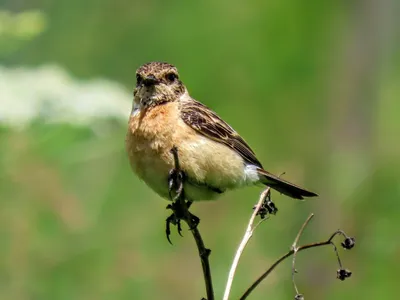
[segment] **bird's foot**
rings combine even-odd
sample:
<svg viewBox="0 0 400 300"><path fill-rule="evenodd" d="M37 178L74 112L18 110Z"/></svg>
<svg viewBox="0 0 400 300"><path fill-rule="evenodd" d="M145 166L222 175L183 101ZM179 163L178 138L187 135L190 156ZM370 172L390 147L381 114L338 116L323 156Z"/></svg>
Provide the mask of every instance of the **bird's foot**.
<svg viewBox="0 0 400 300"><path fill-rule="evenodd" d="M166 219L166 235L169 242L171 245L170 234L171 233L170 226L171 224L177 226L178 235L182 236L181 220L185 220L188 224L191 230L196 228L200 221L198 217L189 212L189 208L193 202L183 200L179 199L166 207L174 212Z"/></svg>
<svg viewBox="0 0 400 300"><path fill-rule="evenodd" d="M167 205L167 209L173 210L173 212L166 220L166 236L168 241L172 246L172 243L170 239L171 229L170 231L170 226L171 224L177 226L177 230L179 235L182 236L181 231L182 233L181 222L181 218L178 217L173 207L175 203Z"/></svg>
<svg viewBox="0 0 400 300"><path fill-rule="evenodd" d="M262 219L266 218L268 214L272 214L274 215L277 213L278 209L275 205L273 201L271 199L271 195L270 191L268 191L265 196L263 200L260 208L257 213L257 215L260 215L261 219Z"/></svg>

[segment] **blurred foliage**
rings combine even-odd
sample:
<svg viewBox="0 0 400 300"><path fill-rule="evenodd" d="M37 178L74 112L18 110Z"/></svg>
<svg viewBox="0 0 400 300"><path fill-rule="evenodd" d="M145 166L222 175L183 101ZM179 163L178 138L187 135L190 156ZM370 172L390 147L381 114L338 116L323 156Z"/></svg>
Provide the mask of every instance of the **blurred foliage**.
<svg viewBox="0 0 400 300"><path fill-rule="evenodd" d="M39 11L26 11L19 13L11 13L8 11L0 10L0 58L7 57L5 56L11 54L22 47L28 42L32 40L45 30L46 25L46 21L44 13Z"/></svg>
<svg viewBox="0 0 400 300"><path fill-rule="evenodd" d="M400 224L397 214L400 208L400 101L400 52L398 4L395 0L325 1L274 0L268 1L198 1L52 0L0 0L0 63L8 68L33 67L51 63L58 64L84 83L86 79L101 77L121 83L129 90L133 89L135 69L141 64L153 60L167 61L177 66L192 95L214 109L246 138L268 170L275 173L286 171L286 178L319 192L320 198L304 202L296 202L274 193L274 200L279 209L278 214L260 226L243 256L234 285L232 299L236 299L247 286L281 254L287 250L305 218L312 211L316 216L304 235L304 242L322 240L339 227L356 237L357 244L354 250L342 254L343 265L353 271L353 277L343 283L335 279L337 266L331 249L319 249L298 255L298 286L307 299L391 299L396 297L400 247L397 231ZM0 126L0 299L199 299L204 296L201 270L193 240L188 233L182 238L173 234L174 247L169 245L164 237L165 203L131 173L124 149L126 120L102 119L96 126L64 121L49 123L43 115L25 127ZM230 263L259 193L258 187L229 192L216 202L195 203L192 211L202 219L200 225L207 246L212 249L211 261L217 299L221 297ZM288 261L256 290L251 299L290 299L294 297ZM28 103L31 99L28 93L17 101ZM5 98L0 87L0 105ZM49 81L49 88L59 88Z"/></svg>

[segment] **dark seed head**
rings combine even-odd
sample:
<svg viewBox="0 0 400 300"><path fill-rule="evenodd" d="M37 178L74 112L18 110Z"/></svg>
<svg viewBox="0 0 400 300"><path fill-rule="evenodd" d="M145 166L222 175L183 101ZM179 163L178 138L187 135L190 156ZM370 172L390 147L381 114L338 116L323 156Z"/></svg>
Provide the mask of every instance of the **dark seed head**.
<svg viewBox="0 0 400 300"><path fill-rule="evenodd" d="M278 210L274 203L272 201L268 201L266 204L266 208L270 214L274 214L274 215L276 214Z"/></svg>
<svg viewBox="0 0 400 300"><path fill-rule="evenodd" d="M353 237L347 237L341 244L344 249L352 249L354 247L355 243L355 238Z"/></svg>
<svg viewBox="0 0 400 300"><path fill-rule="evenodd" d="M345 279L350 277L352 274L352 272L346 269L339 269L337 272L337 278L341 280L341 281L345 280Z"/></svg>
<svg viewBox="0 0 400 300"><path fill-rule="evenodd" d="M258 210L257 215L260 215L261 219L263 219L267 217L268 213L267 209L264 207L262 207Z"/></svg>

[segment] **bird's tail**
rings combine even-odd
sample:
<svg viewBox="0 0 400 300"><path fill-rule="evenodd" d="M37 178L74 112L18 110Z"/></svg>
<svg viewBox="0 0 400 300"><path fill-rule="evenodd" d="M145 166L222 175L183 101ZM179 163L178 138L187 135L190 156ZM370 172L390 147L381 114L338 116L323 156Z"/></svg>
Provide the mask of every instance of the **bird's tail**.
<svg viewBox="0 0 400 300"><path fill-rule="evenodd" d="M293 184L274 175L264 170L259 168L257 170L260 177L260 181L264 184L278 191L283 194L295 199L302 199L305 197L312 197L317 196L317 194L304 189Z"/></svg>

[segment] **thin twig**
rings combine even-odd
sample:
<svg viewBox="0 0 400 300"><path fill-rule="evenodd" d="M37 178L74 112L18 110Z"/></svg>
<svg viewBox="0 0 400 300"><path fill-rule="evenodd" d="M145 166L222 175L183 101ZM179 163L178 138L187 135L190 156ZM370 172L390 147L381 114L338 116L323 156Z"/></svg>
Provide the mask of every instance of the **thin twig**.
<svg viewBox="0 0 400 300"><path fill-rule="evenodd" d="M251 293L269 274L282 262L287 258L294 254L295 252L292 248L290 251L285 254L281 257L262 274L245 292L240 298L240 300L243 300L247 298ZM333 244L332 242L333 238L337 235L342 235L346 238L349 238L348 237L343 231L339 230L338 230L332 234L328 240L321 242L314 243L305 245L303 245L297 248L297 252L312 248ZM337 255L338 257L337 251L335 251ZM336 245L335 248L336 250ZM340 264L340 259L339 262Z"/></svg>
<svg viewBox="0 0 400 300"><path fill-rule="evenodd" d="M186 209L185 214L184 220L188 225L191 231L196 243L198 250L199 256L201 261L204 279L206 288L207 300L214 300L214 295L212 282L211 271L209 260L209 256L211 252L210 249L206 248L199 230L197 224L194 223L193 220L187 212L189 211ZM187 208L186 203L185 206Z"/></svg>
<svg viewBox="0 0 400 300"><path fill-rule="evenodd" d="M292 250L294 251L293 255L292 266L292 282L297 296L299 294L297 286L294 279L296 271L295 266L295 262L298 250L298 245L297 247L298 242L306 227L313 217L314 215L312 212L303 224L298 233L292 245L291 251Z"/></svg>
<svg viewBox="0 0 400 300"><path fill-rule="evenodd" d="M298 242L306 227L311 220L314 216L314 215L312 212L303 224L298 233L292 245L292 249L296 249L297 247Z"/></svg>
<svg viewBox="0 0 400 300"><path fill-rule="evenodd" d="M342 269L342 265L339 255L336 245L331 241L330 244L332 245L337 258L340 269Z"/></svg>
<svg viewBox="0 0 400 300"><path fill-rule="evenodd" d="M211 271L209 260L209 256L211 252L211 250L205 247L202 237L198 229L198 225L199 219L193 215L189 212L189 208L190 202L186 202L183 186L183 176L182 181L178 189L178 196L175 201L179 204L180 209L182 209L182 214L181 219L185 221L188 225L195 241L197 246L199 255L201 262L205 284L206 288L207 300L214 300L214 294L212 282ZM171 151L174 157L175 169L181 172L180 167L178 153L178 148L174 147ZM194 218L198 219L196 222Z"/></svg>
<svg viewBox="0 0 400 300"><path fill-rule="evenodd" d="M236 252L234 259L232 263L227 282L223 298L223 300L228 300L236 270L241 256L247 244L252 236L254 231L261 222L266 219L261 219L260 222L253 227L254 221L261 207L264 200L270 193L270 189L268 186L260 195L259 200L252 214L250 219L246 230L242 240Z"/></svg>

